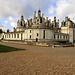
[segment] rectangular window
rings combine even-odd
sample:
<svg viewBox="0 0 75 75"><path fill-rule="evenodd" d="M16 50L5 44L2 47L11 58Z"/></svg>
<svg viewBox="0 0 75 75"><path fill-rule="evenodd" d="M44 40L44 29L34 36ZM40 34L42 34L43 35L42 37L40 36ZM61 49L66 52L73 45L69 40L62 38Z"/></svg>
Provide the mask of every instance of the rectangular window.
<svg viewBox="0 0 75 75"><path fill-rule="evenodd" d="M19 34L17 34L17 38L19 38Z"/></svg>
<svg viewBox="0 0 75 75"><path fill-rule="evenodd" d="M64 34L63 39L65 39L65 35Z"/></svg>
<svg viewBox="0 0 75 75"><path fill-rule="evenodd" d="M16 34L14 34L14 38L16 38Z"/></svg>
<svg viewBox="0 0 75 75"><path fill-rule="evenodd" d="M10 35L9 33L9 37L10 39Z"/></svg>
<svg viewBox="0 0 75 75"><path fill-rule="evenodd" d="M58 40L59 39L59 35L57 35Z"/></svg>
<svg viewBox="0 0 75 75"><path fill-rule="evenodd" d="M31 29L30 32L31 34Z"/></svg>
<svg viewBox="0 0 75 75"><path fill-rule="evenodd" d="M55 38L55 33L54 35L54 40Z"/></svg>
<svg viewBox="0 0 75 75"><path fill-rule="evenodd" d="M39 22L39 19L36 20Z"/></svg>
<svg viewBox="0 0 75 75"><path fill-rule="evenodd" d="M31 40L31 36L30 34L30 38Z"/></svg>
<svg viewBox="0 0 75 75"><path fill-rule="evenodd" d="M38 32L37 35L38 37Z"/></svg>
<svg viewBox="0 0 75 75"><path fill-rule="evenodd" d="M43 32L43 39L45 39L45 29Z"/></svg>
<svg viewBox="0 0 75 75"><path fill-rule="evenodd" d="M13 39L13 35L12 33L12 37Z"/></svg>

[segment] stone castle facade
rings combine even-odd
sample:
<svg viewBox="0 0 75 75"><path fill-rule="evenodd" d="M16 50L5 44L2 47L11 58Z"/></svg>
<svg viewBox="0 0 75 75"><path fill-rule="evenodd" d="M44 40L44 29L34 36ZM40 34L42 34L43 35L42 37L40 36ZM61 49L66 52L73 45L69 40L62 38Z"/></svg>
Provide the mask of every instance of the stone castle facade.
<svg viewBox="0 0 75 75"><path fill-rule="evenodd" d="M6 40L15 40L28 41L43 42L54 41L58 41L63 42L66 41L64 42L69 42L73 43L75 40L75 23L74 22L69 19L71 18L66 17L64 22L63 20L61 23L61 28L59 28L59 19L57 20L55 16L53 21L52 22L50 18L49 20L47 16L45 19L44 14L41 15L41 11L39 10L38 9L38 14L36 17L36 11L34 11L33 19L29 19L28 21L28 18L26 23L23 16L21 16L21 19L17 21L17 26L18 27L14 28L13 32L4 33L0 34L1 37Z"/></svg>

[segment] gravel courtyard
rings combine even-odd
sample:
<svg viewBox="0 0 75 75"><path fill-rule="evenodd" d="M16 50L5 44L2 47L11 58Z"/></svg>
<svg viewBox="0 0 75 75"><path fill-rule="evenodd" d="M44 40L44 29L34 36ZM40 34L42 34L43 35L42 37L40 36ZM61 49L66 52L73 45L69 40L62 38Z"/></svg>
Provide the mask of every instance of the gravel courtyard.
<svg viewBox="0 0 75 75"><path fill-rule="evenodd" d="M18 44L4 43L0 43L2 45L3 45L19 48L24 49L26 50L20 51L11 52L5 53L0 53L0 75L75 75L75 47L71 47L59 48L43 47L35 46L31 46Z"/></svg>

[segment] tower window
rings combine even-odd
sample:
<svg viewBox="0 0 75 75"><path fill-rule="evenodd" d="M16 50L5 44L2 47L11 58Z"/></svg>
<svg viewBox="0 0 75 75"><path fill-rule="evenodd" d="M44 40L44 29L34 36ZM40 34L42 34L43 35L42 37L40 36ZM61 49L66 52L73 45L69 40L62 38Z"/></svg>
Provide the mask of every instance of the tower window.
<svg viewBox="0 0 75 75"><path fill-rule="evenodd" d="M21 25L22 27L22 23L21 21Z"/></svg>
<svg viewBox="0 0 75 75"><path fill-rule="evenodd" d="M58 40L59 39L59 35L57 35Z"/></svg>
<svg viewBox="0 0 75 75"><path fill-rule="evenodd" d="M39 21L39 19L36 20Z"/></svg>
<svg viewBox="0 0 75 75"><path fill-rule="evenodd" d="M38 37L38 32L37 35Z"/></svg>
<svg viewBox="0 0 75 75"><path fill-rule="evenodd" d="M55 38L55 33L54 35L54 40Z"/></svg>
<svg viewBox="0 0 75 75"><path fill-rule="evenodd" d="M45 39L45 29L43 32L43 39Z"/></svg>
<svg viewBox="0 0 75 75"><path fill-rule="evenodd" d="M63 39L65 39L65 35L64 34Z"/></svg>
<svg viewBox="0 0 75 75"><path fill-rule="evenodd" d="M31 40L31 36L30 34L30 38Z"/></svg>
<svg viewBox="0 0 75 75"><path fill-rule="evenodd" d="M19 34L17 34L17 38L19 38Z"/></svg>
<svg viewBox="0 0 75 75"><path fill-rule="evenodd" d="M31 34L31 29L30 32Z"/></svg>

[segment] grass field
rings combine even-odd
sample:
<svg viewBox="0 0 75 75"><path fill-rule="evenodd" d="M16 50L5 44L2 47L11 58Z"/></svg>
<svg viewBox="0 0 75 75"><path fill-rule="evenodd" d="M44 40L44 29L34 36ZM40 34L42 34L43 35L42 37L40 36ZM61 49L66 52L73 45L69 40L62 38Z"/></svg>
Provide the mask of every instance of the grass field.
<svg viewBox="0 0 75 75"><path fill-rule="evenodd" d="M13 48L15 47L10 47L2 45L0 45L0 53L7 52L9 52L22 50L24 49Z"/></svg>
<svg viewBox="0 0 75 75"><path fill-rule="evenodd" d="M1 39L0 42L2 41Z"/></svg>

